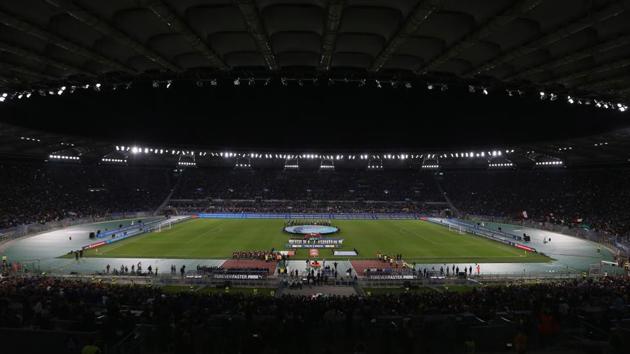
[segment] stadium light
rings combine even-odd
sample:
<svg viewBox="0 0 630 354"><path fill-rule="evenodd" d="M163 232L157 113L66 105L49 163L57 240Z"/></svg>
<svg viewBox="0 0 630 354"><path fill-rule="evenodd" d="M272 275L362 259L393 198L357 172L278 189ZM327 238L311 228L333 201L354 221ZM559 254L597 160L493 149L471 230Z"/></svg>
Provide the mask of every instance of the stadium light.
<svg viewBox="0 0 630 354"><path fill-rule="evenodd" d="M559 160L554 160L552 161L540 161L536 162L536 165L539 166L559 166L563 165L563 161Z"/></svg>
<svg viewBox="0 0 630 354"><path fill-rule="evenodd" d="M51 154L50 156L49 154L49 159L58 160L72 160L76 161L80 160L80 157L76 156L63 155Z"/></svg>
<svg viewBox="0 0 630 354"><path fill-rule="evenodd" d="M127 161L127 160L115 158L102 158L101 160L102 162L113 163L126 163Z"/></svg>
<svg viewBox="0 0 630 354"><path fill-rule="evenodd" d="M489 163L489 165L488 166L492 168L500 168L513 167L513 163L511 162L504 162L502 163Z"/></svg>

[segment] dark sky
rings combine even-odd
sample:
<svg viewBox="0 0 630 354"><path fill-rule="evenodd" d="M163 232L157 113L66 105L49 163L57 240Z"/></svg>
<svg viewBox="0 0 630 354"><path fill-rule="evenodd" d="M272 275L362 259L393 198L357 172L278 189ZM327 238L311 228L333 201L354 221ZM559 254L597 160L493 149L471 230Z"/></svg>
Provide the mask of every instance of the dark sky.
<svg viewBox="0 0 630 354"><path fill-rule="evenodd" d="M463 88L451 89L445 92L429 91L424 88L359 88L354 84L342 84L298 87L294 82L289 86L249 87L245 81L238 88L226 82L215 88L198 88L189 83L176 83L169 89L152 89L149 84L138 84L129 90L95 92L79 90L73 94L51 97L34 97L0 103L0 120L29 128L110 140L115 143L183 144L213 148L370 148L377 149L494 146L589 135L629 125L629 114L569 104L562 98L555 102L540 101L535 93L525 97L508 97L506 93L470 94Z"/></svg>

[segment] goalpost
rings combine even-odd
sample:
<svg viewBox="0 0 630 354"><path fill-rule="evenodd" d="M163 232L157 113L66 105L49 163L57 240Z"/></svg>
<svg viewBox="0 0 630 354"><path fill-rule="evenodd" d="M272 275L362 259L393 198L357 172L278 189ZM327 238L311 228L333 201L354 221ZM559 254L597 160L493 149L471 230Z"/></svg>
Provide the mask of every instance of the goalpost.
<svg viewBox="0 0 630 354"><path fill-rule="evenodd" d="M463 228L460 226L454 226L450 224L448 224L448 227L450 231L459 233L460 234L464 234Z"/></svg>
<svg viewBox="0 0 630 354"><path fill-rule="evenodd" d="M166 229L170 230L172 227L172 222L169 221L165 226L166 226ZM162 223L159 223L156 232L161 232L162 230Z"/></svg>

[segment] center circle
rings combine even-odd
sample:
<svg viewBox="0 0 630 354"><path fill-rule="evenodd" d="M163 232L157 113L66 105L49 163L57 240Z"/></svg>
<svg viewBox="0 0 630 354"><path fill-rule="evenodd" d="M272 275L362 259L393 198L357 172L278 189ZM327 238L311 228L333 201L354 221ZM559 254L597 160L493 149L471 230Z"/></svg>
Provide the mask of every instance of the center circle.
<svg viewBox="0 0 630 354"><path fill-rule="evenodd" d="M284 228L284 232L285 231L292 234L321 234L319 235L332 234L337 232L340 230L336 227L331 226L315 225L296 225L294 226L288 226Z"/></svg>

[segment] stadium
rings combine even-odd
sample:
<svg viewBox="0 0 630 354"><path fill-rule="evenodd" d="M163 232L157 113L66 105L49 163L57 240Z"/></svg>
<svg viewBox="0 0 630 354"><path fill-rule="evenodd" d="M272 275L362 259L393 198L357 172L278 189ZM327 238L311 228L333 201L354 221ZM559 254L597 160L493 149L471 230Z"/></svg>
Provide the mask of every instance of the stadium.
<svg viewBox="0 0 630 354"><path fill-rule="evenodd" d="M630 343L630 136L630 2L611 0L497 0L478 2L446 0L23 0L0 2L0 347L3 353L277 353L284 352L369 354L374 353L625 353Z"/></svg>

